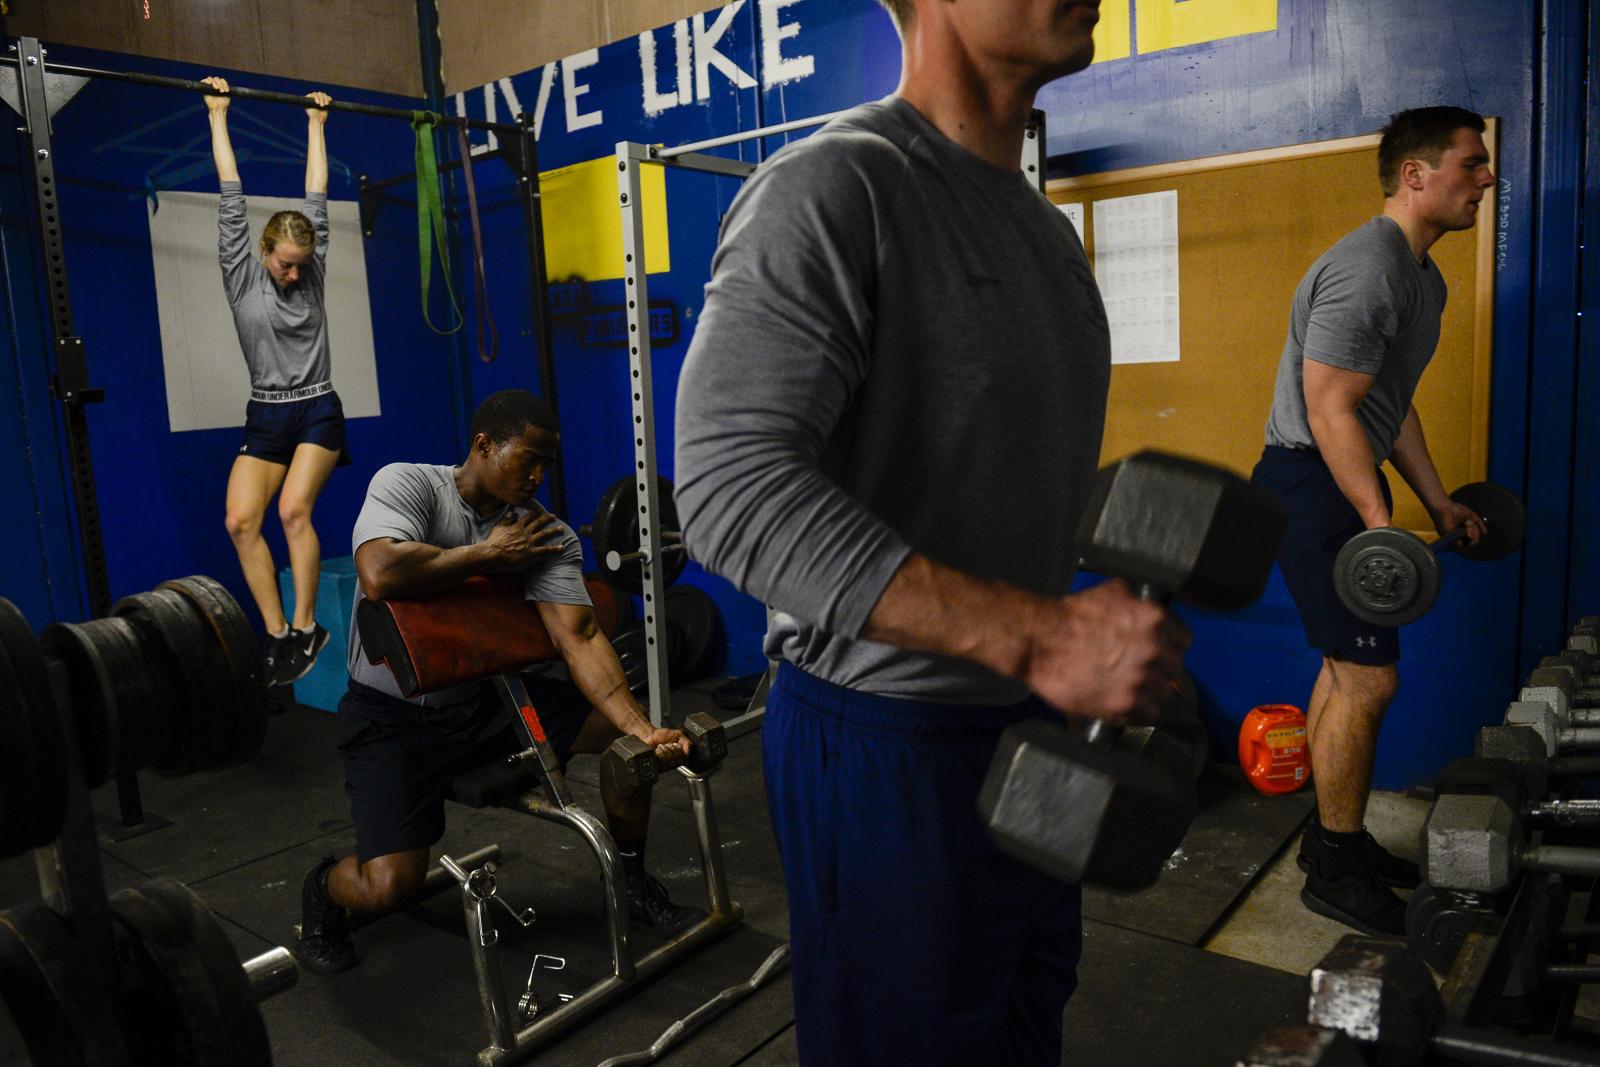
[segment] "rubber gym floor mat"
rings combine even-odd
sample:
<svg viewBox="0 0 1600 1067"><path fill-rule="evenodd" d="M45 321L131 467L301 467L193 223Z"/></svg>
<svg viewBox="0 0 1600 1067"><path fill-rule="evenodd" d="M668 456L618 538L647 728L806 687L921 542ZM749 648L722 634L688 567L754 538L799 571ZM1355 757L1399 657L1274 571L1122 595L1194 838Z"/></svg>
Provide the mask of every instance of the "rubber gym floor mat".
<svg viewBox="0 0 1600 1067"><path fill-rule="evenodd" d="M1179 850L1170 858L1158 883L1131 895L1086 886L1084 894L1084 914L1089 919L1192 945L1200 944L1282 847L1302 827L1314 804L1311 790L1271 797L1256 792L1236 767L1212 763L1201 780L1201 810Z"/></svg>
<svg viewBox="0 0 1600 1067"><path fill-rule="evenodd" d="M1086 922L1083 958L1079 970L1079 985L1064 1014L1063 1067L1174 1067L1221 1067L1235 1063L1261 1033L1273 1026L1305 1021L1307 978L1091 920Z"/></svg>
<svg viewBox="0 0 1600 1067"><path fill-rule="evenodd" d="M250 764L176 779L145 772L138 778L144 807L173 821L173 825L119 842L102 844L102 851L150 874L192 883L351 824L341 757L335 747L336 715L295 706L270 719L263 748ZM118 810L114 784L96 791L92 803L102 818L117 818Z"/></svg>

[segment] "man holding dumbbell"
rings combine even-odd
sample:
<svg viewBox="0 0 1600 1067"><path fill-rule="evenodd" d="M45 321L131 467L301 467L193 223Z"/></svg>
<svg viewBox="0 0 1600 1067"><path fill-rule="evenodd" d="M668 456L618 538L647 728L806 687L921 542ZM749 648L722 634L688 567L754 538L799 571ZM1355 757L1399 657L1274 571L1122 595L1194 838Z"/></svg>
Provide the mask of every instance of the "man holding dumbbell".
<svg viewBox="0 0 1600 1067"><path fill-rule="evenodd" d="M572 753L599 753L625 733L657 752L674 745L686 756L691 746L680 730L655 729L634 698L611 644L599 628L582 577L582 552L571 529L533 499L559 443L559 426L548 404L524 390L505 390L488 397L474 415L468 456L462 465L389 464L374 476L352 536L359 583L355 600L417 597L444 589L477 575L516 572L567 667L573 683L539 685L533 699L551 747L563 766ZM406 699L386 667L368 663L354 622L349 637L350 689L340 703L338 743L344 757L358 850L336 862L332 856L313 866L302 887L302 931L293 952L303 965L322 974L341 971L356 963L344 909L381 913L401 909L421 892L431 847L444 833L443 798L451 778L466 769L522 747L488 681ZM623 861L631 915L661 934L671 934L701 919L703 912L673 904L660 882L646 872L642 861L652 795L648 789L624 791L604 780L602 794L610 829Z"/></svg>
<svg viewBox="0 0 1600 1067"><path fill-rule="evenodd" d="M747 181L724 222L706 302L678 388L675 497L690 554L777 609L766 645L783 662L766 705L763 740L767 792L788 885L798 1046L803 1064L1060 1064L1062 1010L1075 985L1081 940L1080 891L998 853L975 810L980 785L1002 729L1013 722L1059 713L1148 722L1179 671L1188 635L1166 611L1113 581L1073 596L1074 535L1096 473L1109 375L1109 332L1101 300L1076 232L1019 170L1033 94L1046 82L1089 65L1098 3L1051 0L884 0L903 39L903 77L895 96L856 109L774 156Z"/></svg>
<svg viewBox="0 0 1600 1067"><path fill-rule="evenodd" d="M1484 531L1477 514L1447 496L1428 451L1412 396L1437 344L1447 288L1427 250L1446 233L1473 227L1481 199L1494 183L1480 115L1451 106L1402 111L1384 128L1379 149L1379 179L1385 195L1383 212L1338 242L1312 266L1296 290L1266 433L1266 449L1251 479L1283 501L1292 518L1278 560L1312 646L1324 654L1308 704L1308 741L1319 810L1302 842L1299 858L1308 878L1301 897L1309 909L1375 935L1404 934L1404 904L1389 888L1418 885L1418 867L1382 849L1363 828L1379 727L1398 686L1399 630L1362 621L1334 593L1333 564L1339 549L1361 530L1391 526L1392 497L1379 465L1387 458L1418 495L1442 535L1464 526L1466 541L1474 544Z"/></svg>

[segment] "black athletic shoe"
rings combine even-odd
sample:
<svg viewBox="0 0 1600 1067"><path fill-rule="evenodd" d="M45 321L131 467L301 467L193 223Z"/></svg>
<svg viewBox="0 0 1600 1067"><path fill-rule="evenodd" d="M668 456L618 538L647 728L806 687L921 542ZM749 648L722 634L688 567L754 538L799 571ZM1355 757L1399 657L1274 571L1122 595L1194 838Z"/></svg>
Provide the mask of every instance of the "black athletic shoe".
<svg viewBox="0 0 1600 1067"><path fill-rule="evenodd" d="M1362 859L1364 863L1384 885L1397 888L1412 889L1420 885L1422 879L1418 865L1394 854L1383 848L1367 831L1363 830L1361 846ZM1312 869L1312 858L1319 845L1312 839L1316 831L1315 821L1302 836L1296 863L1300 870L1309 874Z"/></svg>
<svg viewBox="0 0 1600 1067"><path fill-rule="evenodd" d="M284 685L293 683L306 675L312 667L321 651L328 642L330 635L323 627L316 623L308 634L293 629L284 640L286 648L278 658L276 679L273 684Z"/></svg>
<svg viewBox="0 0 1600 1067"><path fill-rule="evenodd" d="M1344 924L1370 936L1392 938L1405 936L1405 903L1369 869L1359 869L1334 879L1323 879L1317 870L1313 868L1300 894L1303 903L1309 910Z"/></svg>
<svg viewBox="0 0 1600 1067"><path fill-rule="evenodd" d="M302 914L300 936L290 950L302 966L320 974L331 974L350 969L356 962L353 940L349 934L345 909L329 901L324 890L324 877L337 861L330 856L317 863L307 875L302 885Z"/></svg>
<svg viewBox="0 0 1600 1067"><path fill-rule="evenodd" d="M627 889L630 917L649 926L654 933L664 937L670 937L688 928L705 917L706 913L700 909L672 904L664 885L655 877L646 875L628 880Z"/></svg>
<svg viewBox="0 0 1600 1067"><path fill-rule="evenodd" d="M294 634L291 629L282 636L268 635L265 640L262 661L262 678L265 685L271 687L283 684L278 677L285 658L290 648Z"/></svg>

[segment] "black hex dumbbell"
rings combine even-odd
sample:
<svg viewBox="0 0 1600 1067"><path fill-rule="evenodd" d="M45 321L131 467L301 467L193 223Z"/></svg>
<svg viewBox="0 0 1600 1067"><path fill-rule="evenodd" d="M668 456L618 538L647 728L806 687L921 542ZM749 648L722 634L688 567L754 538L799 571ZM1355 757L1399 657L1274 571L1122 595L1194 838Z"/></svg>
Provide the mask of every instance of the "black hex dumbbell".
<svg viewBox="0 0 1600 1067"><path fill-rule="evenodd" d="M669 749L657 749L630 735L619 738L610 745L602 756L601 765L602 783L610 783L622 797L626 797L652 785L659 777L663 768L681 765L702 776L715 772L726 756L727 744L723 726L707 713L695 713L686 718L682 728L692 745L686 758Z"/></svg>
<svg viewBox="0 0 1600 1067"><path fill-rule="evenodd" d="M1166 733L1152 733L1139 753L1119 746L1119 731L1098 720L1080 733L1054 721L1030 720L1004 730L979 795L977 807L999 850L1058 878L1132 890L1153 883L1187 831L1199 807L1188 757L1170 751L1178 742ZM1184 601L1212 610L1233 610L1255 601L1264 587L1287 521L1277 503L1234 474L1198 461L1145 451L1102 470L1077 533L1084 566L1124 580L1151 599Z"/></svg>
<svg viewBox="0 0 1600 1067"><path fill-rule="evenodd" d="M1476 738L1474 751L1476 756L1507 760L1517 763L1528 782L1530 795L1541 796L1548 792L1553 781L1600 778L1600 756L1559 756L1552 753L1545 740L1536 729L1523 725L1501 725L1483 727Z"/></svg>

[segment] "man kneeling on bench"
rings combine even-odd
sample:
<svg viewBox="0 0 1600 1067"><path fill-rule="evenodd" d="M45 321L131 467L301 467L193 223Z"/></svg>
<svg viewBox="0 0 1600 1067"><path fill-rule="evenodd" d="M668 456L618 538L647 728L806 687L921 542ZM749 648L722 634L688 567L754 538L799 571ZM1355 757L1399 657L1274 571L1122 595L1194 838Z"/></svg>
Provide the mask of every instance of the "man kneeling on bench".
<svg viewBox="0 0 1600 1067"><path fill-rule="evenodd" d="M491 395L474 414L468 456L461 466L391 463L373 477L351 539L359 581L355 599L404 599L441 591L479 574L520 572L525 591L567 666L572 684L527 679L544 731L563 768L572 753L599 753L624 732L652 746L676 745L687 755L690 746L681 731L656 729L633 697L612 645L599 628L582 577L582 551L572 530L533 499L559 444L559 427L550 406L526 391L508 390ZM338 747L343 752L357 846L355 854L321 860L303 880L301 936L293 954L312 971L334 974L357 962L344 909L380 913L402 909L419 895L429 866L429 849L444 833L444 794L456 774L523 747L489 680L404 699L386 667L368 663L353 621L349 637L349 688L339 707ZM650 806L649 789L623 799L606 787L602 794L610 829L624 863L631 916L666 936L697 922L705 913L672 904L662 884L644 870L643 853Z"/></svg>

